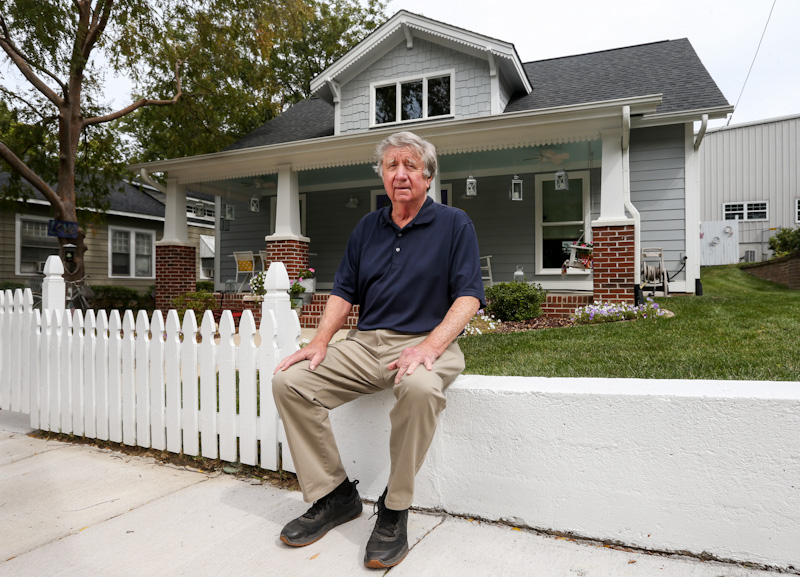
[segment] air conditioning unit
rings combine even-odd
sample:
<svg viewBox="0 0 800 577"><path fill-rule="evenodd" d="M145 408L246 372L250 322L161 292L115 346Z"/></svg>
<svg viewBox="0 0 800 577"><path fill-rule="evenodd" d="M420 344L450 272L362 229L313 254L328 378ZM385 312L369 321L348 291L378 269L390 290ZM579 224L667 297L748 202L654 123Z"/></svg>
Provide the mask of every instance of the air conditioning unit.
<svg viewBox="0 0 800 577"><path fill-rule="evenodd" d="M36 269L38 273L44 273L44 269L46 264L46 261L38 261L36 264Z"/></svg>

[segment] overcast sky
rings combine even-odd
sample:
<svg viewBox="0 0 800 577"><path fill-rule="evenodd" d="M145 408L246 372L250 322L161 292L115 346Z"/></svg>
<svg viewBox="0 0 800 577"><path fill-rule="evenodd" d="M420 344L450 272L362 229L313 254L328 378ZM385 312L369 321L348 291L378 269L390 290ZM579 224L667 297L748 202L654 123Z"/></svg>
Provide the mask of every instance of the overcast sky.
<svg viewBox="0 0 800 577"><path fill-rule="evenodd" d="M390 15L403 9L514 44L523 62L585 53L665 40L688 38L704 64L731 105L736 104L773 4L773 0L494 0L390 0L387 11ZM740 102L730 123L735 124L783 116L800 114L800 0L777 0L756 61ZM717 121L709 124L716 127L725 121Z"/></svg>

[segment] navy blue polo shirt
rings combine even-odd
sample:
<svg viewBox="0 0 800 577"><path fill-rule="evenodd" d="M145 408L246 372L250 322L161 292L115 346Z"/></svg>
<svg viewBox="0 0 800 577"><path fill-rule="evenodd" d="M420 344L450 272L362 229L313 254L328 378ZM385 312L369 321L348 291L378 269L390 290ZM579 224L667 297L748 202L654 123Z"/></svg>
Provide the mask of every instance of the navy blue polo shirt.
<svg viewBox="0 0 800 577"><path fill-rule="evenodd" d="M454 301L461 296L474 296L485 306L485 298L481 276L478 243L473 223L462 210L435 203L429 196L415 218L401 230L391 219L391 206L368 214L358 224L350 236L346 250L335 277L332 293L351 303L360 305L358 330L387 329L405 333L421 333L431 331L440 324Z"/></svg>

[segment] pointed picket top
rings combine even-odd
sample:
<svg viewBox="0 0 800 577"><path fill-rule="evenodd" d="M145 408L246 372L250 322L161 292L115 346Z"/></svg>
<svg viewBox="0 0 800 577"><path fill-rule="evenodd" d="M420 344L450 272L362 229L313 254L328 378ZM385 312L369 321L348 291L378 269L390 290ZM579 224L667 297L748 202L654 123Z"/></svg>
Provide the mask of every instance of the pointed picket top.
<svg viewBox="0 0 800 577"><path fill-rule="evenodd" d="M219 324L220 344L226 345L231 343L236 330L236 329L232 314L230 310L224 310Z"/></svg>
<svg viewBox="0 0 800 577"><path fill-rule="evenodd" d="M7 300L6 293L11 293L9 292L11 291L8 290L4 291L0 291L0 311L4 311L5 309L5 304Z"/></svg>
<svg viewBox="0 0 800 577"><path fill-rule="evenodd" d="M284 264L278 261L273 261L269 266L264 284L267 294L274 293L280 291L287 291L291 285L288 273Z"/></svg>
<svg viewBox="0 0 800 577"><path fill-rule="evenodd" d="M98 337L105 336L104 333L108 332L109 322L108 316L104 308L98 311L96 318L96 328Z"/></svg>
<svg viewBox="0 0 800 577"><path fill-rule="evenodd" d="M19 290L14 291L13 300L14 310L21 310L23 302L23 291ZM28 290L30 289L25 289Z"/></svg>
<svg viewBox="0 0 800 577"><path fill-rule="evenodd" d="M71 316L71 322L73 330L73 333L77 336L81 335L84 327L84 320L82 311L78 309L74 310L72 315L66 315L69 317Z"/></svg>
<svg viewBox="0 0 800 577"><path fill-rule="evenodd" d="M118 310L114 309L111 313L109 317L109 326L110 338L113 340L121 340L122 320Z"/></svg>
<svg viewBox="0 0 800 577"><path fill-rule="evenodd" d="M153 314L150 324L151 340L157 340L161 342L165 342L164 320L160 311L156 310Z"/></svg>
<svg viewBox="0 0 800 577"><path fill-rule="evenodd" d="M183 327L184 339L192 337L193 339L196 334L198 329L197 324L195 313L193 310L187 310L184 315L183 323ZM172 313L176 311L170 311ZM177 312L176 317L177 319ZM212 319L213 321L213 314Z"/></svg>
<svg viewBox="0 0 800 577"><path fill-rule="evenodd" d="M87 337L95 337L94 331L97 323L95 314L94 310L90 309L85 313L84 322L84 330Z"/></svg>
<svg viewBox="0 0 800 577"><path fill-rule="evenodd" d="M256 332L256 327L252 311L249 309L244 310L240 319L239 327L240 343L240 348L243 344L249 348L255 346L254 340L254 336Z"/></svg>
<svg viewBox="0 0 800 577"><path fill-rule="evenodd" d="M39 309L33 309L33 318L34 328L38 334L41 334L42 322L42 311Z"/></svg>
<svg viewBox="0 0 800 577"><path fill-rule="evenodd" d="M208 342L209 341L213 343L214 336L216 331L216 324L214 320L213 314L210 310L206 310L203 316L200 331L201 336L204 342Z"/></svg>
<svg viewBox="0 0 800 577"><path fill-rule="evenodd" d="M135 323L134 317L132 311L128 309L124 313L122 325L125 340L133 340L134 337Z"/></svg>
<svg viewBox="0 0 800 577"><path fill-rule="evenodd" d="M168 311L166 319L166 341L174 340L179 342L181 330L180 325L180 320L176 310L173 309Z"/></svg>
<svg viewBox="0 0 800 577"><path fill-rule="evenodd" d="M145 310L139 310L136 317L135 324L135 329L139 339L143 339L150 340L148 333L150 329L149 325L149 321ZM132 311L131 314L132 317Z"/></svg>

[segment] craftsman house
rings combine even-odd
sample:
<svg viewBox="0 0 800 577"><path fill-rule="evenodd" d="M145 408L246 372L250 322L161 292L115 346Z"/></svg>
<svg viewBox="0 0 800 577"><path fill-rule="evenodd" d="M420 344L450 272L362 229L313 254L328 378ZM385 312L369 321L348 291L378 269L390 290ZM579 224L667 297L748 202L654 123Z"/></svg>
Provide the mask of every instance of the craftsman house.
<svg viewBox="0 0 800 577"><path fill-rule="evenodd" d="M640 275L640 248L660 247L671 280L670 292L693 293L699 273L698 240L700 209L696 158L708 118L724 118L732 110L686 38L555 59L523 62L512 44L401 10L311 82L313 95L219 153L149 163L132 167L144 175L165 172L167 185L165 236L156 251L164 261L193 257L186 242L185 193L187 185L216 197L216 287L235 276L233 252L266 250L266 261L283 260L292 276L307 265L317 269L317 290L329 289L350 232L362 216L386 203L381 182L373 170L375 144L399 129L413 131L437 145L441 170L428 193L436 200L465 210L475 223L481 252L495 282L510 281L520 268L529 282L537 282L550 291L550 312L566 311L593 300L632 301ZM592 269L578 263L561 271L571 244L593 242ZM166 286L159 295L171 297Z"/></svg>

